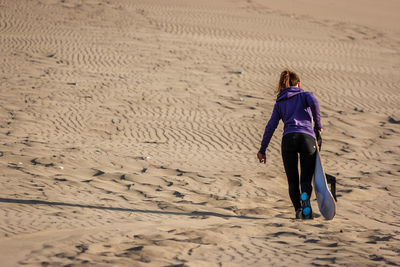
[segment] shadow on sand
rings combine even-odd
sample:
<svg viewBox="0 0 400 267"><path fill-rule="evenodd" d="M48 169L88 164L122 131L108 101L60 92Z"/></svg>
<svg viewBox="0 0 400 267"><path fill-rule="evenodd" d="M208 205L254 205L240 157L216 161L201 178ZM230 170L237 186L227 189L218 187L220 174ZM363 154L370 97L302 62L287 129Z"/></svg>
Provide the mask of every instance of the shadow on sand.
<svg viewBox="0 0 400 267"><path fill-rule="evenodd" d="M187 213L183 212L164 211L152 210L135 209L125 208L111 207L88 205L71 203L57 202L38 200L15 199L5 198L0 198L0 202L6 203L10 203L32 205L40 205L59 206L63 206L84 208L104 210L119 211L126 212L147 213L169 215L194 216L211 216L223 218L228 218L251 219L266 219L264 218L257 217L241 216L229 215L212 212L205 212L195 211Z"/></svg>

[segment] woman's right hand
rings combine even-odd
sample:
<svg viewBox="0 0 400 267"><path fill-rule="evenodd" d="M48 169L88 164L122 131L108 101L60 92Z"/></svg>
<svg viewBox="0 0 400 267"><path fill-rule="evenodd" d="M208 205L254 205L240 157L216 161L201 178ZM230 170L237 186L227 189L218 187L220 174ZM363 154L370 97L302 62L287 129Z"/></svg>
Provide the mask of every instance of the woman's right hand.
<svg viewBox="0 0 400 267"><path fill-rule="evenodd" d="M318 129L314 128L314 132L317 134L321 135L324 130L322 129L324 128Z"/></svg>
<svg viewBox="0 0 400 267"><path fill-rule="evenodd" d="M266 155L259 152L258 151L257 156L258 158L260 163L264 163L265 165L266 161Z"/></svg>

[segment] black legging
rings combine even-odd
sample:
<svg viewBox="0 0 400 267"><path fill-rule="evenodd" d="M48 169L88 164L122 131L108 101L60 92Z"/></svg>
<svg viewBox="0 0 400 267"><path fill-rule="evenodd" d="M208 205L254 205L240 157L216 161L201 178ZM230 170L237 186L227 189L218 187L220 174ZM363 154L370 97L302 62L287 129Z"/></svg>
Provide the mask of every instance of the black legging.
<svg viewBox="0 0 400 267"><path fill-rule="evenodd" d="M311 184L315 166L316 149L315 140L312 136L300 133L291 133L285 135L282 140L281 148L283 161L288 181L290 198L296 211L301 208L299 179L298 160L298 154L300 154L300 167L301 171L300 178L301 192L306 192L310 197L312 192L312 184Z"/></svg>

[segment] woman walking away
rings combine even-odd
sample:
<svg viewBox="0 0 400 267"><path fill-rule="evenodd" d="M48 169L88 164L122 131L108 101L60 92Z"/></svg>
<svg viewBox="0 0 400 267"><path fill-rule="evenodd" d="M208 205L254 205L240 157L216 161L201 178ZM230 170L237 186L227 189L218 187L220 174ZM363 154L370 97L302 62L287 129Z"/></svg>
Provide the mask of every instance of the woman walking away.
<svg viewBox="0 0 400 267"><path fill-rule="evenodd" d="M315 166L316 148L315 141L316 133L322 133L319 105L315 97L311 93L303 91L300 87L300 80L297 74L288 70L281 72L277 93L277 97L271 117L266 126L260 149L257 155L260 163L266 163L266 158L265 151L268 146L272 136L281 118L284 124L284 129L281 147L281 152L289 188L289 194L296 213L296 218L301 219L313 218L310 202L310 198L312 191L312 186L311 184ZM301 173L299 178L298 161L299 156ZM311 122L314 121L314 129Z"/></svg>

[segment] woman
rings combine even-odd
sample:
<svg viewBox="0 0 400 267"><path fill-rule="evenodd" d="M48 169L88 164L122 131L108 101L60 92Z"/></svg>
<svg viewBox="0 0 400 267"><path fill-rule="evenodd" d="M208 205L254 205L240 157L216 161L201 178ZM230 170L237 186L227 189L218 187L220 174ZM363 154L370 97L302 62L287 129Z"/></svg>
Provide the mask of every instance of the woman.
<svg viewBox="0 0 400 267"><path fill-rule="evenodd" d="M303 91L300 87L300 80L297 74L288 70L281 72L279 83L276 102L270 119L265 129L260 149L257 155L260 162L266 164L266 158L265 151L269 144L271 138L280 120L284 121L284 128L281 149L284 166L288 181L290 197L296 212L296 218L303 219L313 218L310 202L310 198L312 191L312 178L315 166L316 148L315 142L316 134L322 133L319 105L316 99L311 93ZM298 156L300 155L301 172L300 177L300 186L299 185ZM314 129L311 122L314 121ZM300 188L302 193L300 196Z"/></svg>

